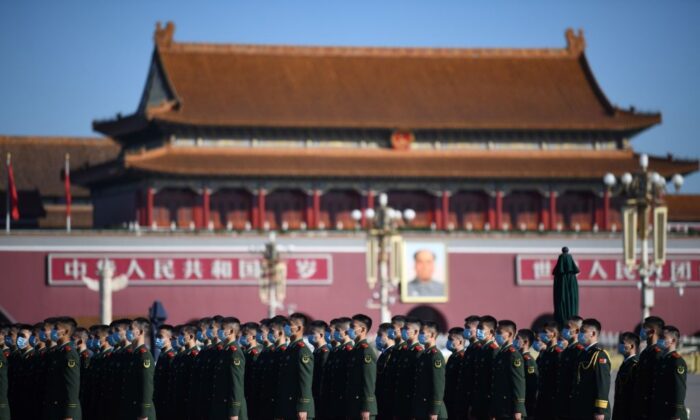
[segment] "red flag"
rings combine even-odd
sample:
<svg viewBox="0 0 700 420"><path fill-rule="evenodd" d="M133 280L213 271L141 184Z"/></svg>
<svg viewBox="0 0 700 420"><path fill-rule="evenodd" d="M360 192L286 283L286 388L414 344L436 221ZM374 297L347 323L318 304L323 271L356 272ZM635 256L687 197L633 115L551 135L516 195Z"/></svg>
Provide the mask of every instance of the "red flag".
<svg viewBox="0 0 700 420"><path fill-rule="evenodd" d="M11 214L12 220L19 220L20 216L18 205L18 196L17 192L14 178L13 171L10 159L10 155L8 154L6 165L7 169L8 177L8 182L9 206L11 210Z"/></svg>
<svg viewBox="0 0 700 420"><path fill-rule="evenodd" d="M72 198L71 194L70 173L69 156L70 155L66 154L64 174L64 186L65 190L66 210L66 216L70 218L71 212L71 208Z"/></svg>

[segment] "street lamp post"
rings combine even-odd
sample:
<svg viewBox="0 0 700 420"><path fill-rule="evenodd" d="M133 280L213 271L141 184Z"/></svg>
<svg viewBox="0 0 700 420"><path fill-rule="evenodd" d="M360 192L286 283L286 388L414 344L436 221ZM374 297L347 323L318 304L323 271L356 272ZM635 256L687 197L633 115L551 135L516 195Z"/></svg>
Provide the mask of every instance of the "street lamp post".
<svg viewBox="0 0 700 420"><path fill-rule="evenodd" d="M391 243L400 239L399 230L399 222L405 220L408 224L416 217L415 211L411 209L406 209L402 212L388 206L388 199L386 194L380 194L377 208L368 208L363 211L359 209L353 210L352 217L357 224L361 222L363 214L368 222L367 232L372 245L375 245L378 252L375 261L374 246L370 246L368 251L370 255L367 280L371 291L375 286L375 279L371 273L373 264L378 264L377 274L379 282L379 301L380 317L382 323L390 322L391 318L389 289L390 291L389 263ZM392 262L397 263L399 258L394 258ZM391 252L397 252L393 248Z"/></svg>
<svg viewBox="0 0 700 420"><path fill-rule="evenodd" d="M633 174L628 172L621 175L619 188L615 192L626 198L626 207L623 211L623 251L627 266L638 271L640 278L638 284L641 294L642 321L649 316L654 305L654 285L648 280L653 273L660 273L665 262L667 231L667 209L664 204L663 197L666 190L667 180L656 172L648 171L649 160L647 154L642 154L639 159L640 171ZM603 178L603 182L611 193L618 181L612 173L606 173ZM650 264L648 248L648 236L652 229L654 233L653 238L654 262ZM677 192L683 184L683 178L680 174L676 174L671 178ZM641 254L637 262L636 248L637 244L636 237L637 232L641 241ZM652 210L654 214L650 224L650 214ZM682 287L679 291L682 296Z"/></svg>
<svg viewBox="0 0 700 420"><path fill-rule="evenodd" d="M260 276L259 291L261 302L268 305L268 317L273 318L276 314L277 308L282 306L286 293L286 264L280 257L281 247L276 244L275 232L272 232L262 252L263 256L262 268L262 272Z"/></svg>

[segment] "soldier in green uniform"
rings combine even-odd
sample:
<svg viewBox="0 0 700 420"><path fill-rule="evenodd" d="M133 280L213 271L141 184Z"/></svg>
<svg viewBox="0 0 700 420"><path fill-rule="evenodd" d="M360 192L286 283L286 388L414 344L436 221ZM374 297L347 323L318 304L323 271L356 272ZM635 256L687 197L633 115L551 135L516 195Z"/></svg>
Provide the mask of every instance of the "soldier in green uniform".
<svg viewBox="0 0 700 420"><path fill-rule="evenodd" d="M518 331L516 339L512 345L522 354L523 358L525 377L526 397L525 406L527 418L537 418L535 413L536 407L538 386L539 374L536 362L530 352L530 348L535 339L534 331L528 329L522 329Z"/></svg>
<svg viewBox="0 0 700 420"><path fill-rule="evenodd" d="M471 409L470 404L475 384L475 369L477 357L481 348L481 343L476 337L480 317L476 315L471 315L465 318L463 335L465 340L465 346L464 359L461 366L460 378L461 384L461 391L463 400L462 405L462 409L467 417Z"/></svg>
<svg viewBox="0 0 700 420"><path fill-rule="evenodd" d="M267 371L273 356L275 348L274 341L269 340L270 330L270 319L265 318L260 321L257 336L257 341L262 344L262 351L254 365L246 367L246 376L249 376L249 371L252 378L252 387L250 391L246 385L246 392L249 396L248 401L249 418L256 420L261 419L262 407L270 407L269 398L267 401L263 400L265 382L267 381Z"/></svg>
<svg viewBox="0 0 700 420"><path fill-rule="evenodd" d="M137 318L131 324L129 332L129 337L134 350L130 357L134 359L135 363L132 363L131 374L126 380L126 389L127 395L125 399L128 407L129 415L124 418L143 420L152 420L156 419L156 410L153 402L155 363L152 354L145 345L145 338L150 337L151 327L149 320L142 318Z"/></svg>
<svg viewBox="0 0 700 420"><path fill-rule="evenodd" d="M332 319L329 324L329 337L326 338L330 345L330 350L325 363L322 368L321 377L321 385L319 389L320 398L315 401L316 411L317 417L323 420L331 419L333 416L333 411L334 407L333 402L333 394L334 376L338 358L341 348L341 342L337 338L341 336L336 337L337 325L340 319Z"/></svg>
<svg viewBox="0 0 700 420"><path fill-rule="evenodd" d="M261 404L259 416L263 419L271 419L275 418L277 407L284 403L279 400L277 393L279 384L283 379L280 372L286 357L286 353L288 346L289 321L284 316L277 316L270 320L270 331L268 334L268 340L274 343L275 346L265 367L262 381Z"/></svg>
<svg viewBox="0 0 700 420"><path fill-rule="evenodd" d="M571 408L571 391L575 378L579 358L584 349L577 339L578 334L582 325L583 318L578 316L574 316L568 319L567 323L561 332L561 337L568 342L568 346L561 352L559 364L557 371L557 391L555 399L557 403L557 413L559 419L568 419L572 417Z"/></svg>
<svg viewBox="0 0 700 420"><path fill-rule="evenodd" d="M34 400L35 392L32 381L32 368L31 364L34 354L34 349L32 345L36 340L32 340L32 326L24 324L20 324L16 342L18 351L18 357L16 364L13 368L15 380L15 405L11 406L14 413L13 418L21 420L24 419L30 419L31 406L37 404Z"/></svg>
<svg viewBox="0 0 700 420"><path fill-rule="evenodd" d="M172 346L173 326L165 324L159 326L155 339L155 346L160 351L157 362L155 366L154 379L154 389L153 400L155 407L157 417L163 419L175 418L177 414L172 412L171 407L168 403L169 396L173 391L171 379L171 372L173 361L175 357L175 351Z"/></svg>
<svg viewBox="0 0 700 420"><path fill-rule="evenodd" d="M51 341L56 343L57 347L48 357L48 366L46 374L46 390L43 400L44 413L43 417L48 420L59 419L69 419L78 420L82 418L79 396L80 382L80 366L79 357L75 349L70 342L71 337L76 327L76 321L70 318L58 318L55 323L55 327L50 334Z"/></svg>
<svg viewBox="0 0 700 420"><path fill-rule="evenodd" d="M535 350L539 352L537 362L539 373L539 384L537 406L537 420L556 420L558 408L557 395L560 359L563 349L558 344L559 326L554 320L546 323L538 335L538 339L534 344Z"/></svg>
<svg viewBox="0 0 700 420"><path fill-rule="evenodd" d="M175 392L173 394L173 398L172 402L175 411L180 416L187 418L190 412L189 410L190 404L194 403L190 401L191 395L190 389L191 381L191 370L195 367L195 362L200 350L197 345L196 336L198 328L194 325L189 324L182 327L182 337L181 341L186 350L177 356L173 361L174 381Z"/></svg>
<svg viewBox="0 0 700 420"><path fill-rule="evenodd" d="M46 372L48 364L48 360L49 349L48 347L50 331L46 333L46 321L38 322L34 327L34 334L37 338L37 342L35 348L35 355L32 359L31 366L31 380L36 398L29 414L30 418L41 418L43 411L43 398L46 388ZM53 325L49 328L52 329Z"/></svg>
<svg viewBox="0 0 700 420"><path fill-rule="evenodd" d="M9 381L8 374L8 358L10 354L9 347L5 347L5 339L7 336L9 329L3 325L0 329L0 345L4 346L0 350L0 420L10 420L10 410L8 396Z"/></svg>
<svg viewBox="0 0 700 420"><path fill-rule="evenodd" d="M601 324L596 319L584 319L578 340L586 349L579 360L576 380L572 390L572 415L574 419L581 419L608 420L610 416L610 409L608 399L610 387L610 357L598 344L601 328Z"/></svg>
<svg viewBox="0 0 700 420"><path fill-rule="evenodd" d="M245 396L247 404L248 413L248 417L253 418L254 411L252 407L255 389L256 364L263 350L262 340L258 341L260 329L259 325L254 322L249 322L242 325L240 343L243 348L246 363L245 367L244 386Z"/></svg>
<svg viewBox="0 0 700 420"><path fill-rule="evenodd" d="M274 417L278 419L293 420L302 420L313 419L315 415L312 388L314 360L313 355L303 341L304 334L307 323L306 315L295 313L289 317L289 322L283 325L284 334L291 339L288 347L280 360L279 375L279 381L277 382ZM279 328L279 324L272 323L272 330Z"/></svg>
<svg viewBox="0 0 700 420"><path fill-rule="evenodd" d="M312 386L312 392L315 403L316 419L324 419L324 414L322 408L320 392L322 384L322 375L331 350L331 346L326 340L326 334L329 330L328 325L325 321L317 320L310 323L309 334L307 339L314 348L313 354L314 358L314 366Z"/></svg>
<svg viewBox="0 0 700 420"><path fill-rule="evenodd" d="M241 420L247 420L248 416L244 385L246 362L245 355L237 342L237 338L241 328L240 321L232 316L220 320L220 335L224 337L221 343L217 345L217 360L215 361L211 379L213 396L208 418L212 420L226 419Z"/></svg>
<svg viewBox="0 0 700 420"><path fill-rule="evenodd" d="M376 417L378 412L375 392L376 382L377 359L376 354L367 341L367 336L372 326L372 319L362 314L357 314L352 317L352 322L348 334L350 338L354 340L355 346L351 354L348 366L347 386L345 395L346 409L346 418L366 420Z"/></svg>
<svg viewBox="0 0 700 420"><path fill-rule="evenodd" d="M632 406L636 403L633 399L633 385L636 379L638 360L638 350L640 342L639 336L631 332L626 332L621 335L618 347L619 353L623 355L624 360L618 371L615 382L615 394L612 416L612 420L632 420Z"/></svg>
<svg viewBox="0 0 700 420"><path fill-rule="evenodd" d="M108 418L104 411L106 407L106 402L107 384L109 380L109 367L111 360L113 348L110 342L110 330L108 325L97 325L93 332L98 350L90 364L89 371L90 380L92 388L89 399L87 403L87 407L83 407L85 415L84 417L90 419L97 419Z"/></svg>
<svg viewBox="0 0 700 420"><path fill-rule="evenodd" d="M85 412L87 397L87 393L89 392L91 384L88 379L88 371L92 356L92 351L87 347L87 343L89 335L87 329L78 326L75 330L72 336L72 340L80 357L80 376L81 380L79 396L81 403L81 407L83 410L83 417L85 417L86 411Z"/></svg>
<svg viewBox="0 0 700 420"><path fill-rule="evenodd" d="M377 378L375 388L375 392L378 408L378 412L377 419L382 420L389 420L390 418L386 414L389 409L387 406L392 402L388 398L389 394L387 390L389 382L388 368L395 346L395 340L390 337L390 334L395 337L394 329L391 323L384 323L379 326L375 343L375 347L380 353L377 363Z"/></svg>
<svg viewBox="0 0 700 420"><path fill-rule="evenodd" d="M465 346L464 328L458 327L449 329L448 334L446 347L451 353L447 361L445 371L445 391L444 400L448 415L451 418L462 419L466 417L465 406L463 402L464 396L460 374L461 374L465 355Z"/></svg>
<svg viewBox="0 0 700 420"><path fill-rule="evenodd" d="M339 344L338 350L333 360L333 362L330 385L330 394L328 404L328 415L337 418L345 418L346 414L346 407L345 394L348 378L348 368L354 347L354 342L348 334L352 320L346 316L336 319L334 335L336 340Z"/></svg>
<svg viewBox="0 0 700 420"><path fill-rule="evenodd" d="M477 330L477 339L481 341L482 346L478 353L475 368L475 387L472 393L471 406L471 415L478 420L488 419L489 412L491 404L491 395L493 368L494 361L499 348L495 340L496 319L489 315L481 316Z"/></svg>
<svg viewBox="0 0 700 420"><path fill-rule="evenodd" d="M688 412L685 406L687 371L686 362L677 350L680 341L680 331L674 326L665 326L663 330L662 341L659 345L664 348L665 352L656 369L653 392L654 398L654 404L651 418L662 420L674 419L688 420Z"/></svg>
<svg viewBox="0 0 700 420"><path fill-rule="evenodd" d="M436 346L436 341L438 333L438 327L436 323L428 321L422 325L418 340L421 346L425 346L425 350L421 352L416 364L415 373L415 385L411 400L411 419L427 419L434 420L447 418L447 411L443 399L445 388L445 361L443 356Z"/></svg>
<svg viewBox="0 0 700 420"><path fill-rule="evenodd" d="M394 395L392 411L394 416L402 420L407 419L412 417L412 400L415 392L416 380L416 368L418 360L425 349L419 341L419 336L423 327L422 323L419 319L410 317L406 319L405 325L401 330L402 339L406 342L399 352L399 359L396 368L395 390Z"/></svg>
<svg viewBox="0 0 700 420"><path fill-rule="evenodd" d="M490 414L492 418L522 420L526 415L525 405L526 399L526 389L524 359L521 354L512 344L517 330L515 322L508 320L501 320L498 325L496 337L496 342L500 347L494 362Z"/></svg>
<svg viewBox="0 0 700 420"><path fill-rule="evenodd" d="M662 358L664 353L661 348L657 345L657 341L662 338L663 330L665 324L662 318L654 316L645 318L640 333L640 339L646 342L646 348L640 353L636 379L633 386L633 391L635 403L632 408L632 414L633 418L641 420L651 419L652 406L654 397L652 391L657 366Z"/></svg>

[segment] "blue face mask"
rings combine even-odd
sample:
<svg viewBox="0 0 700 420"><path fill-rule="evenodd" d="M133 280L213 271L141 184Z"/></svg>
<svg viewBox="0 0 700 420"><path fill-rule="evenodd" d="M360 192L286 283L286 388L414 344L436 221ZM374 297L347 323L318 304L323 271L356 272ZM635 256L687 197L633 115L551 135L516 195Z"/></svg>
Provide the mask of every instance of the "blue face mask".
<svg viewBox="0 0 700 420"><path fill-rule="evenodd" d="M626 350L625 349L625 344L623 343L619 343L618 346L618 351L621 355L626 356L627 354Z"/></svg>
<svg viewBox="0 0 700 420"><path fill-rule="evenodd" d="M354 329L351 328L347 330L346 333L351 340L355 340L357 337L356 333Z"/></svg>
<svg viewBox="0 0 700 420"><path fill-rule="evenodd" d="M243 336L239 339L240 346L246 346L246 347L250 345L249 341L248 341L247 337Z"/></svg>
<svg viewBox="0 0 700 420"><path fill-rule="evenodd" d="M497 334L495 337L495 340L498 345L501 346L505 343L505 339L504 338L501 334Z"/></svg>
<svg viewBox="0 0 700 420"><path fill-rule="evenodd" d="M126 330L126 337L127 341L132 342L135 338L133 331L130 329L128 330Z"/></svg>
<svg viewBox="0 0 700 420"><path fill-rule="evenodd" d="M37 344L37 340L35 336L33 334L29 339L29 344L33 347L35 347Z"/></svg>
<svg viewBox="0 0 700 420"><path fill-rule="evenodd" d="M226 341L226 337L224 333L224 330L220 329L217 333L218 337L221 341Z"/></svg>
<svg viewBox="0 0 700 420"><path fill-rule="evenodd" d="M542 345L540 341L536 341L533 343L533 347L535 351L540 352L542 351Z"/></svg>
<svg viewBox="0 0 700 420"><path fill-rule="evenodd" d="M171 340L171 344L173 348L174 349L176 350L180 348L179 340L176 338L172 339Z"/></svg>
<svg viewBox="0 0 700 420"><path fill-rule="evenodd" d="M23 349L27 346L28 342L29 341L25 338L21 336L18 336L17 339L17 346L19 349Z"/></svg>
<svg viewBox="0 0 700 420"><path fill-rule="evenodd" d="M313 345L316 346L317 344L316 336L313 334L309 334L311 335L307 335L307 338L306 336L308 342Z"/></svg>
<svg viewBox="0 0 700 420"><path fill-rule="evenodd" d="M120 343L121 342L121 338L119 333L118 332L114 332L112 335L112 339L114 344L112 345L116 345Z"/></svg>
<svg viewBox="0 0 700 420"><path fill-rule="evenodd" d="M154 342L156 348L161 349L164 347L164 341L162 338L156 337L155 342L155 344Z"/></svg>
<svg viewBox="0 0 700 420"><path fill-rule="evenodd" d="M5 339L5 345L8 346L12 346L13 344L12 338L10 336L6 336Z"/></svg>
<svg viewBox="0 0 700 420"><path fill-rule="evenodd" d="M646 341L648 338L647 330L644 328L643 327L640 331L640 338L642 341Z"/></svg>
<svg viewBox="0 0 700 420"><path fill-rule="evenodd" d="M268 335L268 341L275 344L276 340L273 333L271 332L269 332Z"/></svg>
<svg viewBox="0 0 700 420"><path fill-rule="evenodd" d="M212 328L208 328L206 331L206 336L210 339L214 339L215 337L215 336L214 332Z"/></svg>
<svg viewBox="0 0 700 420"><path fill-rule="evenodd" d="M47 338L46 334L44 330L40 330L39 333L39 337L40 341L46 341L47 339Z"/></svg>
<svg viewBox="0 0 700 420"><path fill-rule="evenodd" d="M564 350L566 346L565 345L565 341L563 340L558 340L557 342L557 346L562 350Z"/></svg>
<svg viewBox="0 0 700 420"><path fill-rule="evenodd" d="M58 333L57 329L52 329L50 333L51 342L52 341L57 342L59 339Z"/></svg>
<svg viewBox="0 0 700 420"><path fill-rule="evenodd" d="M291 337L292 335L291 327L290 325L286 325L283 327L284 335L287 337Z"/></svg>
<svg viewBox="0 0 700 420"><path fill-rule="evenodd" d="M377 349L377 350L381 351L384 350L385 346L384 342L382 340L381 336L377 336L375 340L375 345Z"/></svg>
<svg viewBox="0 0 700 420"><path fill-rule="evenodd" d="M565 340L570 341L572 337L571 332L569 328L564 328L562 331L562 336Z"/></svg>
<svg viewBox="0 0 700 420"><path fill-rule="evenodd" d="M665 350L666 350L666 344L665 339L661 338L659 339L658 339L656 344L660 349Z"/></svg>
<svg viewBox="0 0 700 420"><path fill-rule="evenodd" d="M584 332L583 331L578 333L578 339L579 343L584 344L586 343L586 337Z"/></svg>
<svg viewBox="0 0 700 420"><path fill-rule="evenodd" d="M446 344L446 347L448 351L453 352L455 351L455 348L452 340L448 340Z"/></svg>
<svg viewBox="0 0 700 420"><path fill-rule="evenodd" d="M463 337L468 340L470 340L472 335L472 330L470 329L465 329L463 332Z"/></svg>
<svg viewBox="0 0 700 420"><path fill-rule="evenodd" d="M401 331L401 336L402 340L407 341L409 338L408 334L408 330L406 328L402 328Z"/></svg>
<svg viewBox="0 0 700 420"><path fill-rule="evenodd" d="M541 341L548 344L551 340L551 339L547 334L546 332L541 332L539 335L540 341Z"/></svg>
<svg viewBox="0 0 700 420"><path fill-rule="evenodd" d="M179 345L180 346L185 346L185 339L183 335L179 335L177 341Z"/></svg>
<svg viewBox="0 0 700 420"><path fill-rule="evenodd" d="M330 342L331 340L331 335L330 331L326 331L324 334L324 337L326 342Z"/></svg>
<svg viewBox="0 0 700 420"><path fill-rule="evenodd" d="M516 338L513 342L513 347L518 350L521 350L522 348L522 343L520 339L518 338Z"/></svg>
<svg viewBox="0 0 700 420"><path fill-rule="evenodd" d="M395 340L396 338L396 334L395 329L392 328L387 331L387 337L392 340Z"/></svg>
<svg viewBox="0 0 700 420"><path fill-rule="evenodd" d="M476 336L477 340L481 341L485 340L486 336L485 331L482 329L477 329L476 334Z"/></svg>
<svg viewBox="0 0 700 420"><path fill-rule="evenodd" d="M259 331L256 335L256 340L260 343L262 343L264 340L263 334L260 332Z"/></svg>
<svg viewBox="0 0 700 420"><path fill-rule="evenodd" d="M342 342L343 340L341 333L339 330L335 330L333 334L333 337L336 342Z"/></svg>
<svg viewBox="0 0 700 420"><path fill-rule="evenodd" d="M421 332L418 336L418 341L420 344L425 345L427 339L426 338L425 334Z"/></svg>
<svg viewBox="0 0 700 420"><path fill-rule="evenodd" d="M196 339L200 342L205 342L206 340L205 336L204 335L201 331L197 331L196 335Z"/></svg>

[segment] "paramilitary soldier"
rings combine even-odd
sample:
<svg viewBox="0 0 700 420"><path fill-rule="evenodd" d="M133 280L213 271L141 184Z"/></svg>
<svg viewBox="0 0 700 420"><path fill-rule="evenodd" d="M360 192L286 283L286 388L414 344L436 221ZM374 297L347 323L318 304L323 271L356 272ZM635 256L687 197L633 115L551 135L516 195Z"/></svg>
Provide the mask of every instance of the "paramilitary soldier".
<svg viewBox="0 0 700 420"><path fill-rule="evenodd" d="M391 323L383 323L378 327L377 336L375 340L375 347L380 353L377 363L377 376L375 388L375 394L377 401L378 414L376 419L383 420L391 420L384 415L388 410L387 405L391 403L387 398L388 376L387 371L388 363L391 358L395 343L394 339L390 338L390 335L394 329ZM392 335L395 337L395 331Z"/></svg>
<svg viewBox="0 0 700 420"><path fill-rule="evenodd" d="M470 404L471 408L472 416L479 420L484 420L489 418L489 412L491 404L491 393L493 374L493 365L499 346L495 341L496 319L491 316L487 315L480 318L477 333L477 339L482 341L482 347L479 351L477 358L477 363L475 369L475 386Z"/></svg>
<svg viewBox="0 0 700 420"><path fill-rule="evenodd" d="M289 322L283 326L285 335L290 338L290 343L280 362L280 372L275 401L275 419L306 420L315 418L313 397L312 392L313 370L314 362L312 353L303 341L307 320L306 315L295 313L289 317ZM273 331L279 325L272 324Z"/></svg>
<svg viewBox="0 0 700 420"><path fill-rule="evenodd" d="M460 327L456 327L449 330L448 334L446 347L451 353L446 363L445 376L445 391L444 400L448 415L451 418L462 419L466 417L464 398L464 391L460 377L465 356L464 342L465 344L464 329Z"/></svg>
<svg viewBox="0 0 700 420"><path fill-rule="evenodd" d="M346 418L368 420L377 416L377 403L375 394L377 359L376 354L367 341L367 337L372 325L372 321L368 316L361 314L352 316L352 322L347 332L349 337L356 343L349 359L345 402Z"/></svg>
<svg viewBox="0 0 700 420"><path fill-rule="evenodd" d="M518 333L513 345L522 354L525 372L526 396L526 401L525 406L527 418L536 418L536 412L537 396L539 381L539 371L535 359L530 353L531 344L534 342L535 338L534 332L529 329L520 329Z"/></svg>
<svg viewBox="0 0 700 420"><path fill-rule="evenodd" d="M437 349L435 344L438 332L436 323L429 321L424 324L418 337L419 343L427 348L420 355L416 363L414 392L412 396L411 407L411 419L427 419L434 420L447 418L447 412L443 399L445 388L445 361L441 352Z"/></svg>
<svg viewBox="0 0 700 420"><path fill-rule="evenodd" d="M412 412L413 407L412 405L416 382L416 367L419 359L424 350L423 345L419 343L419 338L422 328L422 323L418 318L406 318L405 326L401 330L402 339L406 342L401 348L398 355L399 359L396 371L395 389L392 410L394 417L401 419L407 419L413 417Z"/></svg>
<svg viewBox="0 0 700 420"><path fill-rule="evenodd" d="M654 404L651 418L663 420L672 419L688 420L688 414L684 403L686 394L687 368L686 362L676 350L679 343L680 333L676 327L670 326L664 326L661 346L665 351L664 355L657 367L656 372L653 391L654 397Z"/></svg>
<svg viewBox="0 0 700 420"><path fill-rule="evenodd" d="M244 387L246 360L245 355L236 342L241 326L238 318L228 317L220 320L220 333L216 333L222 338L222 343L217 345L212 378L212 403L209 410L209 419L216 420L223 419L244 420L248 418Z"/></svg>
<svg viewBox="0 0 700 420"><path fill-rule="evenodd" d="M638 336L631 332L626 332L621 335L621 341L618 346L618 351L624 358L623 362L618 371L615 382L615 394L612 416L613 420L632 420L632 406L636 403L633 399L633 387L637 372L638 362L638 351L640 340Z"/></svg>
<svg viewBox="0 0 700 420"><path fill-rule="evenodd" d="M598 345L598 341L602 325L596 319L587 319L583 321L581 331L578 338L580 343L585 346L585 350L578 362L576 381L572 389L572 404L571 411L573 419L581 419L608 420L610 416L610 409L608 399L610 384L610 358L606 351Z"/></svg>
<svg viewBox="0 0 700 420"><path fill-rule="evenodd" d="M75 420L80 420L82 416L79 398L80 378L80 364L78 354L70 342L71 337L77 325L73 318L58 318L50 334L50 340L56 343L57 347L47 355L48 361L46 376L46 390L43 401L44 419L50 420L71 418Z"/></svg>
<svg viewBox="0 0 700 420"><path fill-rule="evenodd" d="M476 376L476 364L478 355L482 346L481 342L477 338L477 333L480 317L476 315L471 315L465 318L463 335L465 339L465 344L466 348L460 374L460 378L462 385L463 405L462 409L467 416L471 409L471 402L475 387Z"/></svg>
<svg viewBox="0 0 700 420"><path fill-rule="evenodd" d="M654 316L645 318L640 333L640 339L646 341L647 347L640 353L636 380L633 387L634 399L636 402L632 408L632 417L640 420L653 419L651 414L654 396L652 390L654 378L657 366L665 353L657 344L658 340L662 339L663 331L665 324L662 318Z"/></svg>
<svg viewBox="0 0 700 420"><path fill-rule="evenodd" d="M523 357L512 345L517 330L515 322L508 320L501 320L498 325L496 337L496 341L500 348L496 355L493 368L493 375L490 416L496 419L511 419L520 420L526 417L525 405L526 397L526 389L524 363Z"/></svg>
<svg viewBox="0 0 700 420"><path fill-rule="evenodd" d="M128 334L134 351L129 356L134 360L131 364L130 374L126 379L126 398L124 399L128 407L128 418L147 419L156 419L156 413L153 401L155 364L152 354L145 345L145 338L150 336L151 328L150 322L144 318L137 318L131 324Z"/></svg>

